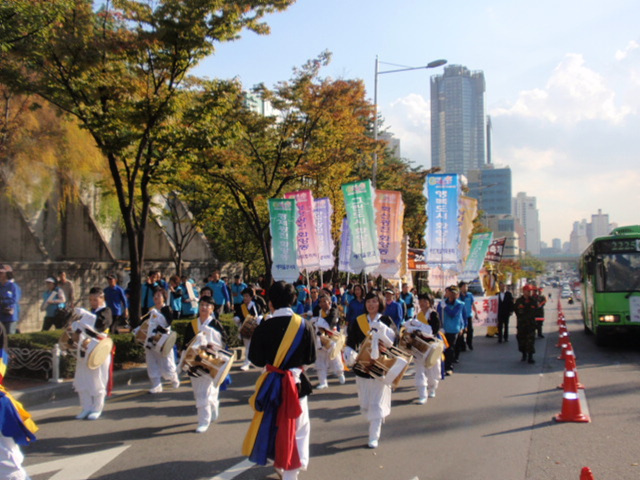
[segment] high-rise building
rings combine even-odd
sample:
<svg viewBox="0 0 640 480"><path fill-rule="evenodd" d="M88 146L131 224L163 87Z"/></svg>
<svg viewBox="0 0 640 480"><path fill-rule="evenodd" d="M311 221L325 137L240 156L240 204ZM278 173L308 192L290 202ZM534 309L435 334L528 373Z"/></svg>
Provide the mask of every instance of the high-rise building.
<svg viewBox="0 0 640 480"><path fill-rule="evenodd" d="M518 218L524 229L525 235L525 247L526 251L533 255L540 255L540 225L537 207L536 206L536 197L528 197L525 192L520 192L513 199L513 212L515 217Z"/></svg>
<svg viewBox="0 0 640 480"><path fill-rule="evenodd" d="M612 229L611 228L608 214L602 214L602 210L598 208L598 214L591 214L590 232L589 239L591 242L594 238L608 235Z"/></svg>
<svg viewBox="0 0 640 480"><path fill-rule="evenodd" d="M393 156L397 158L401 158L400 139L396 138L393 133L386 131L378 134L379 139L386 141L388 143L387 148Z"/></svg>
<svg viewBox="0 0 640 480"><path fill-rule="evenodd" d="M462 65L450 65L445 67L442 75L436 75L431 78L431 141L432 167L440 167L444 173L456 173L466 175L469 170L482 168L486 162L487 119L485 113L485 79L482 71L471 71Z"/></svg>
<svg viewBox="0 0 640 480"><path fill-rule="evenodd" d="M478 208L486 213L486 215L510 215L512 212L512 177L510 167L502 167L496 168L496 165L488 164L478 170L474 169L469 171L467 175L469 189L468 196L478 200Z"/></svg>

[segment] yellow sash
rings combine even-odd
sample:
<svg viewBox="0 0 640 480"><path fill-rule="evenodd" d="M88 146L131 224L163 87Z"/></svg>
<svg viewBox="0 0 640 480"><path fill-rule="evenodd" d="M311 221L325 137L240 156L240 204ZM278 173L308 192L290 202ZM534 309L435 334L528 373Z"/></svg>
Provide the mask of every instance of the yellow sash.
<svg viewBox="0 0 640 480"><path fill-rule="evenodd" d="M367 314L363 314L357 317L357 322L359 327L364 335L367 336L370 330L370 326L368 321Z"/></svg>
<svg viewBox="0 0 640 480"><path fill-rule="evenodd" d="M199 330L200 322L198 317L196 317L196 318L192 320L191 325L193 330L196 335L199 333L200 329Z"/></svg>
<svg viewBox="0 0 640 480"><path fill-rule="evenodd" d="M250 315L250 314L247 307L245 303L243 302L241 306L241 310L243 315L243 319L247 319L245 318Z"/></svg>
<svg viewBox="0 0 640 480"><path fill-rule="evenodd" d="M428 321L423 312L420 312L417 317L418 320L422 323L426 325L428 325Z"/></svg>
<svg viewBox="0 0 640 480"><path fill-rule="evenodd" d="M257 411L255 407L255 400L269 372L265 370L257 380L254 393L248 401L254 411L254 416L244 440L242 450L242 454L247 457L251 455L263 416L263 412ZM299 315L294 314L291 319L288 327L277 351L273 364L276 368L280 368L286 357L301 326L302 319Z"/></svg>
<svg viewBox="0 0 640 480"><path fill-rule="evenodd" d="M25 410L21 403L15 399L13 397L5 388L3 385L0 385L0 389L10 400L13 404L26 428L33 433L37 432L39 429L31 417L31 414Z"/></svg>

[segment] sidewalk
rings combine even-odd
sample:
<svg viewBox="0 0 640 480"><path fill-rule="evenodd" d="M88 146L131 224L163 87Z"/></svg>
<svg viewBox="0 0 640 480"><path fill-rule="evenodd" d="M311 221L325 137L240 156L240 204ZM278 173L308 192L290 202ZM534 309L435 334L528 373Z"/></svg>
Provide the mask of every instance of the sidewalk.
<svg viewBox="0 0 640 480"><path fill-rule="evenodd" d="M37 380L25 378L5 378L3 384L10 393L27 408L57 400L69 398L75 396L76 394L73 388L73 379L65 379L58 383L54 383L41 380ZM114 391L120 386L143 382L148 379L146 366L144 365L126 369L113 371L113 379ZM237 347L230 350L236 351L236 356L232 369L238 368L244 359L244 347Z"/></svg>

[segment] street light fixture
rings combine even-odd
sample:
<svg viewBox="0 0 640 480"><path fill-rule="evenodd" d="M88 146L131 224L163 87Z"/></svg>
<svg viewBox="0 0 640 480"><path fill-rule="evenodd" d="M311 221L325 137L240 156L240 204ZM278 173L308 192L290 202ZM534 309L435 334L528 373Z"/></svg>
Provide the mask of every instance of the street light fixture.
<svg viewBox="0 0 640 480"><path fill-rule="evenodd" d="M416 67L409 67L391 70L379 71L379 61L376 55L375 66L374 89L374 140L377 145L378 137L377 100L378 76L384 74L401 72L415 70L435 68L446 64L448 60L442 59L435 60L424 66ZM373 188L376 188L376 183L378 163L378 156L377 151L374 151L373 156L372 181Z"/></svg>

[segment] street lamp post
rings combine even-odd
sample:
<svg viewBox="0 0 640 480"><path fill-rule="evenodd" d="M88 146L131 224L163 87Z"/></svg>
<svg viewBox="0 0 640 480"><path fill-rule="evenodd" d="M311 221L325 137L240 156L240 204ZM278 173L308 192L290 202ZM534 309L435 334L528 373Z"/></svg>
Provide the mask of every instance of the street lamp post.
<svg viewBox="0 0 640 480"><path fill-rule="evenodd" d="M375 65L374 88L374 140L377 144L378 137L377 100L378 80L378 76L383 74L403 72L405 71L425 69L435 68L446 64L448 60L441 59L433 61L424 66L416 67L409 67L384 71L379 71L379 61L376 55ZM378 156L377 151L374 151L373 156L372 181L373 188L376 188L376 183L378 164Z"/></svg>

